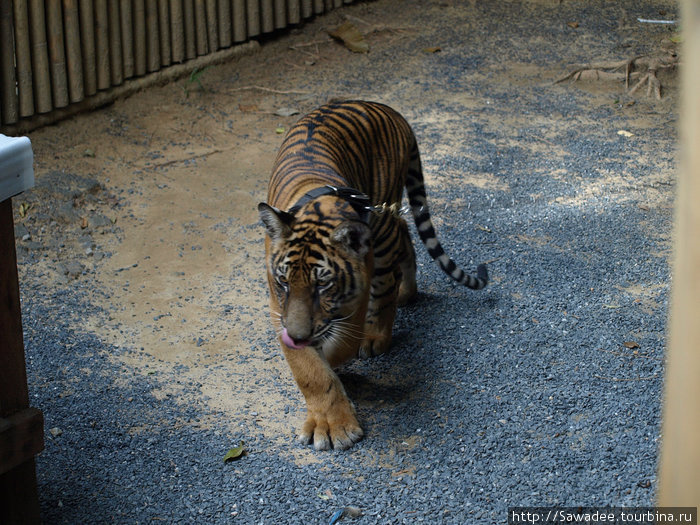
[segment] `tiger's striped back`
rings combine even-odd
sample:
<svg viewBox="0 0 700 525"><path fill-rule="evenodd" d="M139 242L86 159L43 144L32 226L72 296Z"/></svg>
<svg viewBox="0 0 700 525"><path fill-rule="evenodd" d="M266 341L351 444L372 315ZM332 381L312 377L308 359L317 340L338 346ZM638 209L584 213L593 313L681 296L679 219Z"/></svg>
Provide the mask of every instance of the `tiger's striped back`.
<svg viewBox="0 0 700 525"><path fill-rule="evenodd" d="M268 203L281 210L288 210L309 191L324 185L356 188L368 196L373 207L400 203L404 187L406 188L411 210L420 238L431 256L446 274L459 283L473 289L481 289L488 283L487 267L479 264L476 276L465 274L445 252L438 240L430 217L417 142L409 124L393 109L380 103L357 101L344 101L325 105L303 117L289 130L278 152L268 190ZM372 213L369 221L373 236L375 255L385 253L395 245L394 232L396 228L389 213Z"/></svg>

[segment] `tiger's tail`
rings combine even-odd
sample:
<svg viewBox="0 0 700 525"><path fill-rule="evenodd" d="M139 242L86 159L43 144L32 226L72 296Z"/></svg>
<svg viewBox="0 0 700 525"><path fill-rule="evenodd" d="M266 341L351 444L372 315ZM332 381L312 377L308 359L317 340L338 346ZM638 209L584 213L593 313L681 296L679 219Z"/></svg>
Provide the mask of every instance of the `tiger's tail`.
<svg viewBox="0 0 700 525"><path fill-rule="evenodd" d="M431 219L428 207L420 158L417 144L413 144L406 182L406 189L413 217L421 240L426 247L432 259L436 261L444 272L455 281L466 286L471 289L478 290L484 288L488 282L488 274L486 266L482 264L477 265L477 276L466 274L445 252L437 238Z"/></svg>

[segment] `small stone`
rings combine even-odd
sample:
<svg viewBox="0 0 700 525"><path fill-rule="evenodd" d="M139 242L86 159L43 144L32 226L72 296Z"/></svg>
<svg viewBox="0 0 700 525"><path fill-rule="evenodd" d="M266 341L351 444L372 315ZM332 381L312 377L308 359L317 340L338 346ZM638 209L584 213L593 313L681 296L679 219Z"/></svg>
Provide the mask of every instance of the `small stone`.
<svg viewBox="0 0 700 525"><path fill-rule="evenodd" d="M55 438L56 438L62 435L63 431L58 427L54 427L50 429L49 428L49 433Z"/></svg>

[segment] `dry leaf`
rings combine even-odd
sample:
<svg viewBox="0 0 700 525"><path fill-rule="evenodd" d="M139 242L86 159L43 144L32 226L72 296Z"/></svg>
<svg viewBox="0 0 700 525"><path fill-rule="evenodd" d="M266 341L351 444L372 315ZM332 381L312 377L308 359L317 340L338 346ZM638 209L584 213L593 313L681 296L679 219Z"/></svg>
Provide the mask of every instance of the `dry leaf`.
<svg viewBox="0 0 700 525"><path fill-rule="evenodd" d="M620 130L616 133L619 135L626 137L633 137L634 135L634 134L628 131L624 130Z"/></svg>
<svg viewBox="0 0 700 525"><path fill-rule="evenodd" d="M88 221L87 217L82 217L81 222L81 226L80 224L81 229L84 229L88 227Z"/></svg>
<svg viewBox="0 0 700 525"><path fill-rule="evenodd" d="M254 112L258 111L258 106L254 104L239 104L239 107L238 105L240 111L246 113Z"/></svg>
<svg viewBox="0 0 700 525"><path fill-rule="evenodd" d="M223 460L224 462L228 462L234 460L240 459L246 452L243 441L242 440L238 446L230 449L225 456Z"/></svg>
<svg viewBox="0 0 700 525"><path fill-rule="evenodd" d="M567 26L574 29L579 27L579 23L575 21L569 21L571 22L567 22Z"/></svg>
<svg viewBox="0 0 700 525"><path fill-rule="evenodd" d="M334 30L327 32L330 36L338 40L342 41L346 48L353 52L360 53L365 53L369 52L369 46L360 32L355 25L350 22L345 22Z"/></svg>
<svg viewBox="0 0 700 525"><path fill-rule="evenodd" d="M632 349L639 348L639 344L637 342L631 341L625 341L627 342L623 342L623 346L629 349Z"/></svg>
<svg viewBox="0 0 700 525"><path fill-rule="evenodd" d="M433 47L428 47L423 49L423 52L428 53L436 53L441 52L441 47L437 46Z"/></svg>

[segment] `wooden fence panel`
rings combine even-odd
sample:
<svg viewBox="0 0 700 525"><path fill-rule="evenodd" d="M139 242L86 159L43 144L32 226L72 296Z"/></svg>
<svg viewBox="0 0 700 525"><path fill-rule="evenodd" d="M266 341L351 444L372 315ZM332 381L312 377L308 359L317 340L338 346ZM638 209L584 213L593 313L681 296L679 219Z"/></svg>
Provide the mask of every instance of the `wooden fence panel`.
<svg viewBox="0 0 700 525"><path fill-rule="evenodd" d="M110 93L127 93L133 88L116 89L129 81L147 85L150 77L156 82L156 73L197 59L197 67L202 67L201 57L213 56L209 60L220 60L219 52L264 34L273 33L354 0L0 0L0 129L9 134L34 128L70 114L89 107L98 99L103 103L110 100Z"/></svg>

